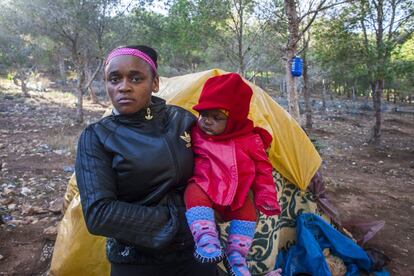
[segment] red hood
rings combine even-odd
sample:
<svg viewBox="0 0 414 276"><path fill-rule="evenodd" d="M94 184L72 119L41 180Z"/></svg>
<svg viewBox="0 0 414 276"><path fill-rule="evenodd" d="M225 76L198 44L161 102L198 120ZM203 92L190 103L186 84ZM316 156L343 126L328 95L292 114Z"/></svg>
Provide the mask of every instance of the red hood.
<svg viewBox="0 0 414 276"><path fill-rule="evenodd" d="M226 129L222 134L209 137L215 140L221 140L239 136L253 131L253 122L247 118L249 113L250 103L253 92L249 85L245 83L239 74L233 73L213 77L207 80L203 87L198 104L193 107L194 110L199 111L213 109L223 109L229 112Z"/></svg>

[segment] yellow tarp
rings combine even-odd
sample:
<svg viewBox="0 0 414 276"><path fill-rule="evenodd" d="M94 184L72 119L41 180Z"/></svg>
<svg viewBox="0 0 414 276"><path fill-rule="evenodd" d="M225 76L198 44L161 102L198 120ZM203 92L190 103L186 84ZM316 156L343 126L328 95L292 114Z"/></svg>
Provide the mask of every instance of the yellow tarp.
<svg viewBox="0 0 414 276"><path fill-rule="evenodd" d="M266 129L274 136L269 153L269 157L273 166L282 176L304 191L311 179L321 164L321 159L311 142L296 121L265 92L254 84L249 83L254 92L249 116L257 125ZM65 197L65 209L67 206L64 217L61 221L52 259L50 275L70 276L75 275L109 275L109 264L105 256L105 238L91 235L87 232L83 217L75 178L73 176L69 182ZM161 78L159 97L166 99L168 103L178 105L194 113L196 113L190 108L196 104L203 85L209 77L227 73L221 70L216 69L172 78Z"/></svg>

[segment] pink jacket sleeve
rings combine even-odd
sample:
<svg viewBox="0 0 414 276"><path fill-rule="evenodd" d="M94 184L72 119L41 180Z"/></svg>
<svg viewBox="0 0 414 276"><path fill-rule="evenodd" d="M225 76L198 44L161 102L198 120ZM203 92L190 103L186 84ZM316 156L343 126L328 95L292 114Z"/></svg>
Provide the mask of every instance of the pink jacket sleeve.
<svg viewBox="0 0 414 276"><path fill-rule="evenodd" d="M267 155L261 138L256 134L254 141L254 146L250 147L251 148L250 153L251 157L255 163L256 171L255 179L252 186L256 208L263 213L269 216L278 215L281 211L280 207L278 203L277 196L276 186L273 179L272 172L272 167Z"/></svg>

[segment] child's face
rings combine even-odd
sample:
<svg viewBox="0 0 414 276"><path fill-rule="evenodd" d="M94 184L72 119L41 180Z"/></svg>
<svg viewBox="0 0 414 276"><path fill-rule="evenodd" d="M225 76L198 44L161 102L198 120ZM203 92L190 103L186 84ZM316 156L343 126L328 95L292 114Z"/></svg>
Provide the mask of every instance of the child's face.
<svg viewBox="0 0 414 276"><path fill-rule="evenodd" d="M224 132L226 128L227 120L227 115L225 114L221 111L217 109L213 109L211 110L206 110L200 111L200 115L198 120L198 124L201 130L207 134L210 135L218 135Z"/></svg>

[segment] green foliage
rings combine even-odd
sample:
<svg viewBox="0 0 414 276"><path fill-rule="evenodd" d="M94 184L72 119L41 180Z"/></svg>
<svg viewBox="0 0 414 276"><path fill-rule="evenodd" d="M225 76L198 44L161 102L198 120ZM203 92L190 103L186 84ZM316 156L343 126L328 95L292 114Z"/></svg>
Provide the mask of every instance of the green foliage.
<svg viewBox="0 0 414 276"><path fill-rule="evenodd" d="M369 72L367 66L367 60L363 53L363 41L361 35L352 31L347 28L347 23L343 17L328 19L322 19L315 23L312 35L315 41L311 50L313 56L315 60L320 67L322 72L322 76L329 82L347 86L356 86L362 90L367 90L369 83Z"/></svg>
<svg viewBox="0 0 414 276"><path fill-rule="evenodd" d="M79 77L74 69L82 65L78 57L82 57L89 67L96 66L111 48L124 44L146 44L155 47L160 54L161 75L174 75L216 67L231 71L243 70L248 78L253 78L262 72L274 79L279 78L283 68L283 53L287 38L288 28L284 10L284 1L228 0L144 0L131 3L133 10L125 10L125 2L117 0L30 0L5 1L0 18L0 62L2 66L14 71L20 68L35 68L57 72L58 60L64 58L68 76ZM386 39L377 47L374 29L367 29L365 37L361 23L371 27L368 21L375 17L375 8L369 0L355 1L323 14L312 26L311 41L307 54L312 83L316 84L322 80L348 91L354 88L359 92L370 91L370 81L381 74L385 77L386 89L394 89L411 92L414 85L414 39L412 35L412 23L396 29L392 39ZM400 0L396 18L400 22L407 15L412 14L414 5L407 0ZM160 3L164 4L165 12L161 13L151 8ZM380 53L391 53L382 62L378 62ZM393 2L383 0L387 8ZM386 14L384 19L389 19L390 15Z"/></svg>
<svg viewBox="0 0 414 276"><path fill-rule="evenodd" d="M185 72L198 70L200 65L206 62L207 57L206 53L211 46L213 37L216 32L219 25L219 21L223 19L223 12L217 9L222 5L213 5L215 1L211 1L201 0L197 1L179 0L169 1L169 9L167 15L163 15L140 8L135 9L132 17L133 23L137 31L132 38L140 43L152 45L161 53L161 62L165 67L175 68L176 72Z"/></svg>
<svg viewBox="0 0 414 276"><path fill-rule="evenodd" d="M413 5L408 1L393 2L389 1L383 1L383 11L389 10L381 19L378 19L378 11L372 1L367 0L354 3L336 12L333 16L324 18L315 24L313 32L314 43L312 49L313 56L320 67L324 78L329 82L348 90L352 87L369 93L371 83L378 79L385 79L385 89L398 89L409 90L410 83L408 80L412 71L412 62L409 58L413 56L408 33L412 35L413 27L409 23L413 16ZM395 21L393 26L391 10L392 4L401 5L396 7ZM383 31L380 33L376 24L382 24Z"/></svg>

